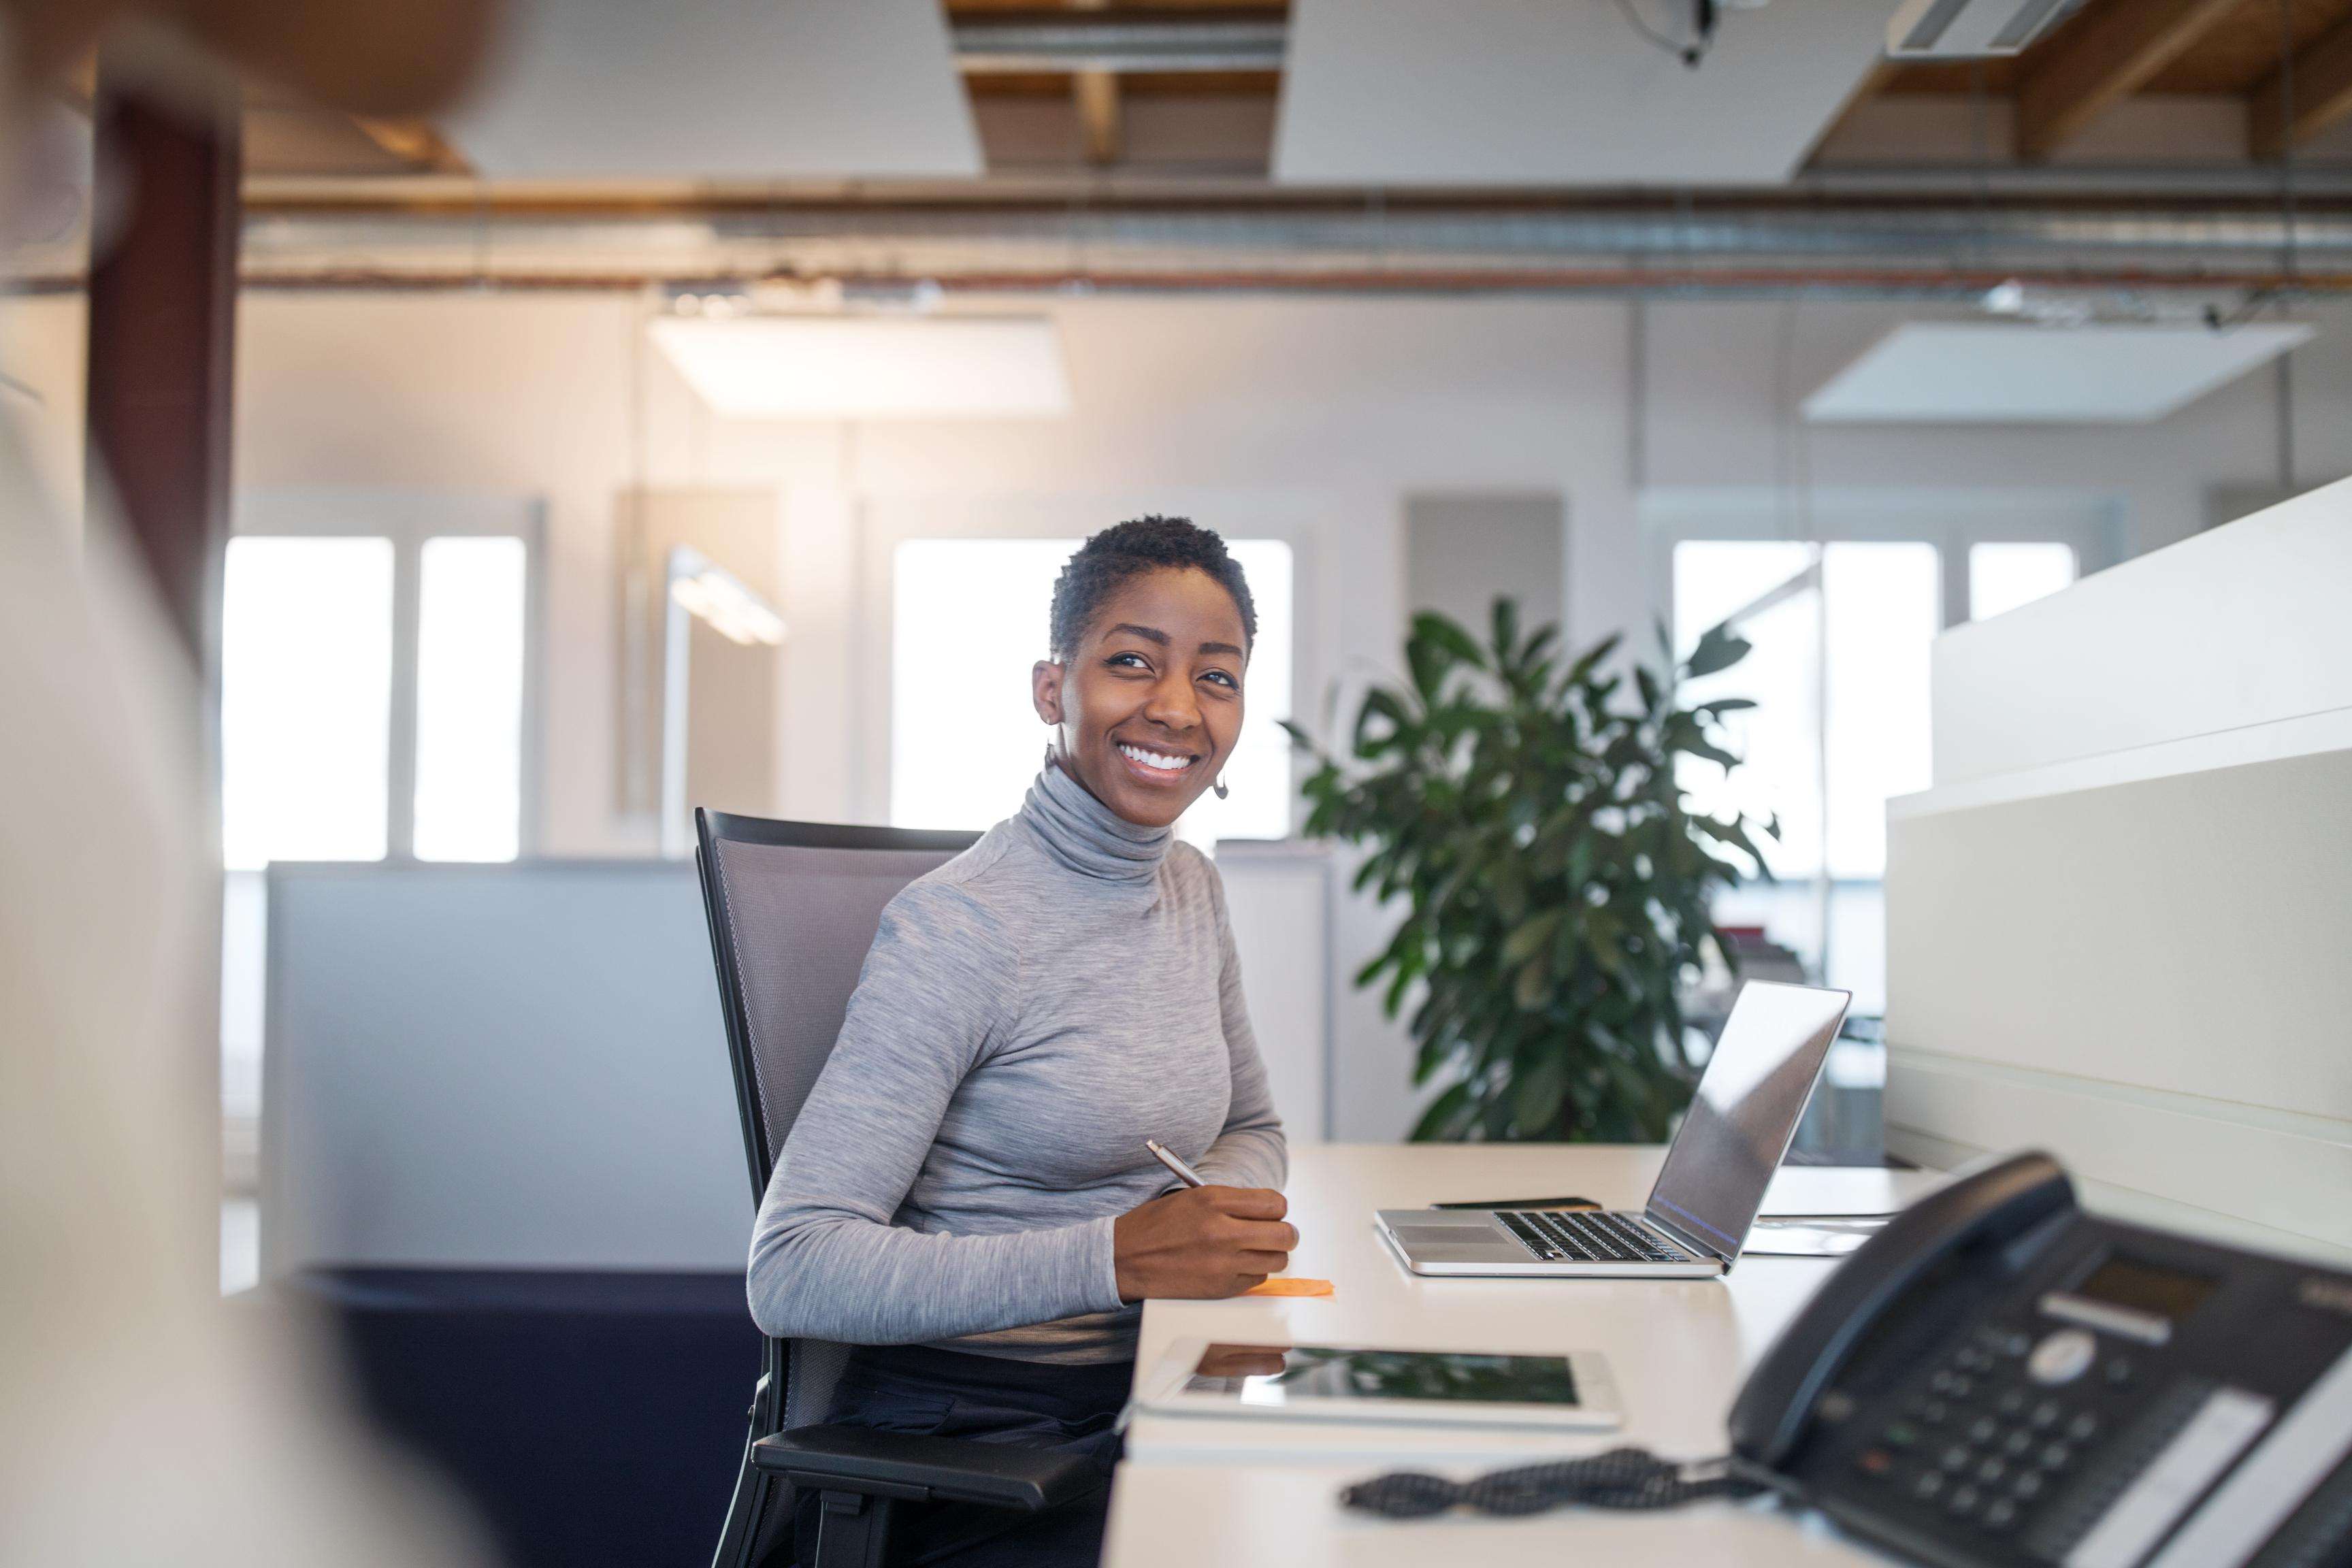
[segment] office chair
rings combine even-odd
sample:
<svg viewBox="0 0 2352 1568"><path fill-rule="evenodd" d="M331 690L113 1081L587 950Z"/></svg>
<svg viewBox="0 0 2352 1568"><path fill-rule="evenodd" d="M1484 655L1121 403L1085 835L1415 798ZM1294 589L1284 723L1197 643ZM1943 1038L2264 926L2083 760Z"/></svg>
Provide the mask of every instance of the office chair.
<svg viewBox="0 0 2352 1568"><path fill-rule="evenodd" d="M885 905L900 889L975 842L976 835L784 822L697 809L698 868L710 935L755 1207L765 1192L776 1156L831 1051ZM970 1502L1013 1515L1038 1512L1087 1494L1099 1481L1084 1460L1016 1447L821 1424L850 1347L824 1342L766 1340L747 1445L713 1568L756 1568L792 1552L796 1491L814 1490L820 1499L816 1542L797 1542L798 1554L820 1568L881 1568L898 1503Z"/></svg>

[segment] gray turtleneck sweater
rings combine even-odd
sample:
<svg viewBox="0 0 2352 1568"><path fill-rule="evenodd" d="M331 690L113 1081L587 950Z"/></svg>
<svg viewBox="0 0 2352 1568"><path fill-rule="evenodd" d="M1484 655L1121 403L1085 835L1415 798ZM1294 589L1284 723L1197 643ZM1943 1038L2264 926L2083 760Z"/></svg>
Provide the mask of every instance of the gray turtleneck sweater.
<svg viewBox="0 0 2352 1568"><path fill-rule="evenodd" d="M1197 849L1117 817L1065 772L1049 766L1017 813L969 850L905 889L887 907L834 1050L783 1147L758 1216L748 1268L751 1313L767 1334L868 1344L920 1343L1038 1362L1110 1362L1133 1357L1138 1309L1120 1304L1113 1261L1113 1220L1172 1184L1142 1144L1156 1137L1214 1184L1278 1188L1286 1173L1286 1148L1248 1021L1218 873Z"/></svg>

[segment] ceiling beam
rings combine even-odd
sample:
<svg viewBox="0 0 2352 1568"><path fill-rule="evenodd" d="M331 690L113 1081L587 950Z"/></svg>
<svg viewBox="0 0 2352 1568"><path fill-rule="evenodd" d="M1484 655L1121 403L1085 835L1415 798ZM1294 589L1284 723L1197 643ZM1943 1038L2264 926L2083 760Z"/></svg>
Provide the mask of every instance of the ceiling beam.
<svg viewBox="0 0 2352 1568"><path fill-rule="evenodd" d="M469 162L430 123L422 120L352 116L355 126L384 152L425 172L449 174L473 174Z"/></svg>
<svg viewBox="0 0 2352 1568"><path fill-rule="evenodd" d="M2242 0L2105 0L2063 27L2026 58L2029 64L2017 92L2017 142L2020 154L2027 159L2044 159L2111 105L2137 89L2187 48L2219 17L2238 8Z"/></svg>
<svg viewBox="0 0 2352 1568"><path fill-rule="evenodd" d="M1089 69L1074 73L1072 89L1080 124L1086 159L1091 165L1106 166L1117 163L1120 159L1122 136L1120 92L1118 76L1110 71Z"/></svg>
<svg viewBox="0 0 2352 1568"><path fill-rule="evenodd" d="M2296 53L2292 59L2292 113L2287 113L2287 82L2283 72L2272 72L2249 96L2250 150L2257 159L2280 159L2291 142L2300 142L2352 111L2352 21L2344 22Z"/></svg>

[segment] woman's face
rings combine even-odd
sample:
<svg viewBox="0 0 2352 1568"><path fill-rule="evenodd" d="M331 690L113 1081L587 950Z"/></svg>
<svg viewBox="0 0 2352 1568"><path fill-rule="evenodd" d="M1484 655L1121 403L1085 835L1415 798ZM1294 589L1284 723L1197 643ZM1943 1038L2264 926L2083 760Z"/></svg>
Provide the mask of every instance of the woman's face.
<svg viewBox="0 0 2352 1568"><path fill-rule="evenodd" d="M1211 575L1193 568L1162 568L1138 574L1118 585L1096 610L1066 665L1041 660L1033 671L1033 696L1040 719L1056 727L1056 749L1062 765L1118 816L1143 826L1168 826L1216 779L1238 739L1243 721L1245 637L1239 611L1231 595Z"/></svg>

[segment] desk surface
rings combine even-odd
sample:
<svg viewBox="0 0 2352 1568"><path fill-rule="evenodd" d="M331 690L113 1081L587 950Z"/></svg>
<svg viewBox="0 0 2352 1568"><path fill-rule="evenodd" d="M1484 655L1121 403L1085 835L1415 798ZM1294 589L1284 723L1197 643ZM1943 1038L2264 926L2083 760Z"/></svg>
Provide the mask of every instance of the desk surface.
<svg viewBox="0 0 2352 1568"><path fill-rule="evenodd" d="M1339 1484L1400 1463L1457 1473L1629 1443L1683 1458L1722 1452L1727 1412L1747 1370L1831 1270L1826 1261L1748 1258L1723 1281L1424 1279L1405 1272L1372 1232L1372 1210L1459 1199L1575 1192L1612 1205L1638 1206L1664 1152L1658 1147L1323 1146L1296 1150L1289 1192L1301 1238L1292 1272L1333 1279L1334 1298L1150 1302L1144 1312L1138 1375L1149 1373L1174 1340L1351 1343L1402 1348L1602 1352L1612 1364L1626 1415L1622 1431L1603 1436L1138 1415L1117 1482L1105 1563L1114 1568L1179 1563L1424 1563L1475 1551L1489 1568L1524 1561L1556 1563L1568 1547L1586 1561L1655 1561L1669 1530L1674 1557L1729 1564L1869 1562L1831 1536L1753 1510L1717 1506L1652 1517L1569 1512L1521 1522L1460 1520L1402 1526L1343 1516L1334 1500ZM1780 1173L1766 1201L1767 1213L1874 1212L1899 1206L1940 1179L1926 1173L1791 1168Z"/></svg>

